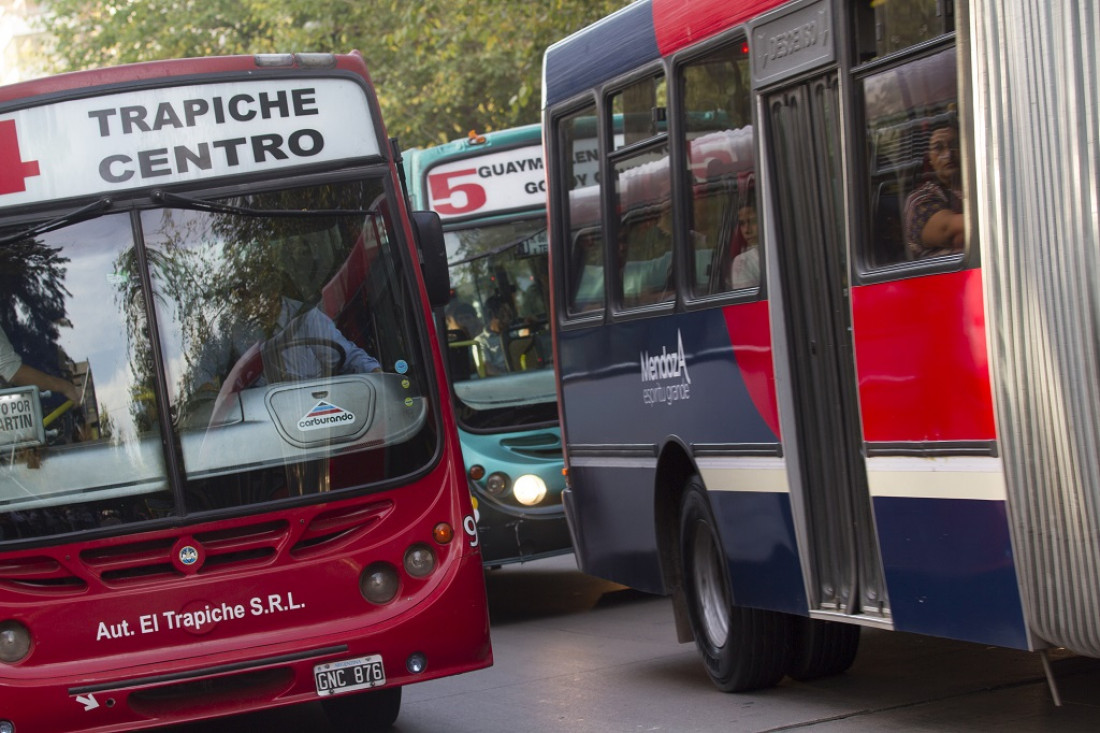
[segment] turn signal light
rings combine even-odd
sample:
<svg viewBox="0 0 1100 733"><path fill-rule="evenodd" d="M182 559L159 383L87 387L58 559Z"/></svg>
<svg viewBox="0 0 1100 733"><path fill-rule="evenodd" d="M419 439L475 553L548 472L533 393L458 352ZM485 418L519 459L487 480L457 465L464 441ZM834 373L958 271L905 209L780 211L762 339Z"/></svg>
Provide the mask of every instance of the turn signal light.
<svg viewBox="0 0 1100 733"><path fill-rule="evenodd" d="M444 545L448 544L452 541L454 534L453 528L447 523L442 522L433 527L433 537L438 544Z"/></svg>

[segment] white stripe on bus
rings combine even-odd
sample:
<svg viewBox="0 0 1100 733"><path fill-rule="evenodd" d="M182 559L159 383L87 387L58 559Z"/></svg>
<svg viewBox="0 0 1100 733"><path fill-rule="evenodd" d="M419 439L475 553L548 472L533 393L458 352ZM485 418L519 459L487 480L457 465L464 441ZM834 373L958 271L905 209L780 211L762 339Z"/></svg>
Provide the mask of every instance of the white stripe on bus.
<svg viewBox="0 0 1100 733"><path fill-rule="evenodd" d="M747 456L742 457L698 458L697 464L704 482L709 490L766 493L789 493L786 462L780 457L767 457Z"/></svg>
<svg viewBox="0 0 1100 733"><path fill-rule="evenodd" d="M966 499L1002 501L1007 497L1002 462L998 457L873 457L866 460L871 496L878 497L947 499Z"/></svg>

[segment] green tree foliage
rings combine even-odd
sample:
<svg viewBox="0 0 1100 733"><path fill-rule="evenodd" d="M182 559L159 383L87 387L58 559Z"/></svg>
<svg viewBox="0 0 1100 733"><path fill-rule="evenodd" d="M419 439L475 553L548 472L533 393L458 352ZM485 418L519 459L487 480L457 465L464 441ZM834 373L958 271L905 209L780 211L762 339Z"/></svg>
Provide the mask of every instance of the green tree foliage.
<svg viewBox="0 0 1100 733"><path fill-rule="evenodd" d="M465 135L468 130L488 131L539 121L541 61L547 45L627 4L626 0L366 0L69 0L49 0L46 28L57 41L51 62L57 72L139 61L192 56L299 51L347 52L357 48L367 58L390 134L399 137L403 146L426 146Z"/></svg>

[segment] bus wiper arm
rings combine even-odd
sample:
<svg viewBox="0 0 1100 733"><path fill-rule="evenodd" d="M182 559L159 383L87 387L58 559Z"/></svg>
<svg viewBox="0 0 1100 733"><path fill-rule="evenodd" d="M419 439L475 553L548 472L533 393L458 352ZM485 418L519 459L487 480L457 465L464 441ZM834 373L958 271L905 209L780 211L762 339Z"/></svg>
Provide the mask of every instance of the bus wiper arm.
<svg viewBox="0 0 1100 733"><path fill-rule="evenodd" d="M155 201L170 207L247 217L274 217L297 218L344 216L367 216L378 212L360 209L260 209L236 206L222 202L189 197L161 190L153 191L151 198Z"/></svg>
<svg viewBox="0 0 1100 733"><path fill-rule="evenodd" d="M92 203L61 216L35 225L14 234L0 238L0 247L8 245L26 239L31 239L35 237L78 222L94 218L113 206L113 200L107 196Z"/></svg>

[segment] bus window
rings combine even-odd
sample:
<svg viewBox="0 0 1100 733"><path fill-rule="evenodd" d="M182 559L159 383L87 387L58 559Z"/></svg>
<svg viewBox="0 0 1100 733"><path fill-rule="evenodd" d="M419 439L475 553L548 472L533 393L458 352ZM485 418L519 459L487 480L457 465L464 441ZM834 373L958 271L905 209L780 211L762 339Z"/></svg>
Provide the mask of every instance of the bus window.
<svg viewBox="0 0 1100 733"><path fill-rule="evenodd" d="M663 74L636 82L611 97L611 109L614 120L622 120L623 135L615 137L614 150L652 138L665 130L667 102L666 83Z"/></svg>
<svg viewBox="0 0 1100 733"><path fill-rule="evenodd" d="M348 431L305 431L292 424L313 405L318 380L326 380L326 400L352 400L365 384L360 376L380 372L400 355L412 394L423 381L406 327L408 294L390 283L401 283L380 213L365 211L383 192L377 183L342 183L237 197L220 214L172 207L142 213L146 243L153 255L153 280L170 380L177 390L171 397L192 499L203 509L258 503L273 498L311 494L341 488L321 466L331 453L382 449L389 454L387 461L366 461L358 481L380 481L415 469L417 462L402 466L396 456L413 454L393 449L404 426L397 422L363 441L363 426L350 421ZM293 452L273 443L267 448L250 433L250 412L263 397L284 439L300 450ZM333 209L333 216L280 217L261 222L240 212ZM246 454L257 471L248 481L248 491L229 470Z"/></svg>
<svg viewBox="0 0 1100 733"><path fill-rule="evenodd" d="M759 284L758 228L748 222L756 220L754 187L755 162L748 47L740 41L687 64L680 70L684 100L683 123L688 150L686 158L692 189L691 225L692 291L697 297L742 287L753 287ZM731 279L734 260L738 262L738 282ZM741 218L745 220L746 227L738 225Z"/></svg>
<svg viewBox="0 0 1100 733"><path fill-rule="evenodd" d="M603 233L600 217L600 188L596 131L596 113L594 105L589 105L559 121L558 130L562 140L562 148L566 153L563 174L566 188L568 227L571 245L567 257L567 302L570 315L601 310L604 302Z"/></svg>
<svg viewBox="0 0 1100 733"><path fill-rule="evenodd" d="M918 44L953 31L954 27L953 3L940 0L863 0L855 5L855 37L858 44L858 58L860 62L866 62Z"/></svg>
<svg viewBox="0 0 1100 733"><path fill-rule="evenodd" d="M955 255L964 249L962 226L963 197L961 187L957 115L956 54L953 47L933 55L863 78L862 87L867 136L867 185L870 236L863 256L864 265L872 269L916 260Z"/></svg>
<svg viewBox="0 0 1100 733"><path fill-rule="evenodd" d="M622 307L627 308L673 300L674 294L672 283L672 220L668 152L668 146L659 146L614 162L616 209L619 213L617 237L617 262Z"/></svg>
<svg viewBox="0 0 1100 733"><path fill-rule="evenodd" d="M143 288L138 276L131 220L126 214L112 214L36 236L0 250L0 292L4 295L2 328L26 364L76 383L82 396L67 409L60 393L44 398L45 443L4 457L0 488L4 509L0 514L0 540L23 540L157 519L171 514L174 508L161 447L162 443Z"/></svg>

